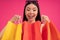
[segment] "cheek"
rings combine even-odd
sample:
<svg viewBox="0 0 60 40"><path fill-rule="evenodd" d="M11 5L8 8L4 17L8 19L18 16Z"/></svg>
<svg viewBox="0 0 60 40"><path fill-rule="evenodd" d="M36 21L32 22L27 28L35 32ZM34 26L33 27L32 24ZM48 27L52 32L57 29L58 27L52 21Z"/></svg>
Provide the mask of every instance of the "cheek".
<svg viewBox="0 0 60 40"><path fill-rule="evenodd" d="M38 13L38 12L36 10L35 15L36 17Z"/></svg>
<svg viewBox="0 0 60 40"><path fill-rule="evenodd" d="M25 14L26 15L29 13L26 9Z"/></svg>
<svg viewBox="0 0 60 40"><path fill-rule="evenodd" d="M26 17L28 17L28 14L26 12Z"/></svg>
<svg viewBox="0 0 60 40"><path fill-rule="evenodd" d="M25 12L26 17L28 20L28 12Z"/></svg>

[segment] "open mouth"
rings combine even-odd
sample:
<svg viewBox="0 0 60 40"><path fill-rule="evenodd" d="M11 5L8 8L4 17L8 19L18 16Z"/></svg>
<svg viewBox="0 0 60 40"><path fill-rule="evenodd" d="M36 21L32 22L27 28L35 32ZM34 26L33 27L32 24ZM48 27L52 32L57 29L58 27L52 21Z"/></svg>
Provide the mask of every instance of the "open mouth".
<svg viewBox="0 0 60 40"><path fill-rule="evenodd" d="M28 15L29 19L31 19L35 17L35 15Z"/></svg>

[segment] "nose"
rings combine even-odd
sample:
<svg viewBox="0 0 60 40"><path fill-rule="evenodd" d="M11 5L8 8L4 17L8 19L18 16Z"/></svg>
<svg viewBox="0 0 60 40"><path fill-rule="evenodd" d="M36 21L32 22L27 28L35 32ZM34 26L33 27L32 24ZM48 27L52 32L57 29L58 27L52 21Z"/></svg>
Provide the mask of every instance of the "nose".
<svg viewBox="0 0 60 40"><path fill-rule="evenodd" d="M33 10L31 10L30 13L33 14Z"/></svg>

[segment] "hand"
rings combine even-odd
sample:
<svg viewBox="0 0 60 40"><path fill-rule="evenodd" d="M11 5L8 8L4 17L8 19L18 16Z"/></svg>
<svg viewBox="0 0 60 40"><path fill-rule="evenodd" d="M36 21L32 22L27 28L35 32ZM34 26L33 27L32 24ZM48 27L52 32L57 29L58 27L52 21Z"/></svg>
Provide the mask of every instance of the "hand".
<svg viewBox="0 0 60 40"><path fill-rule="evenodd" d="M45 24L47 21L50 23L50 20L48 16L44 15L42 15L41 18L41 22Z"/></svg>
<svg viewBox="0 0 60 40"><path fill-rule="evenodd" d="M10 21L14 23L16 22L20 22L21 20L21 16L17 15L14 15Z"/></svg>

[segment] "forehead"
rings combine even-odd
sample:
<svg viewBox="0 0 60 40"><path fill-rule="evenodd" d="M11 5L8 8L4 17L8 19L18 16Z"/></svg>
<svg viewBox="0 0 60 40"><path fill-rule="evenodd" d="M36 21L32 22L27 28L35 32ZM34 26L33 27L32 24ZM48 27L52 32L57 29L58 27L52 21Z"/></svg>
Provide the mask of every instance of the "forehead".
<svg viewBox="0 0 60 40"><path fill-rule="evenodd" d="M28 5L27 4L26 8L37 8L37 6L32 3Z"/></svg>

